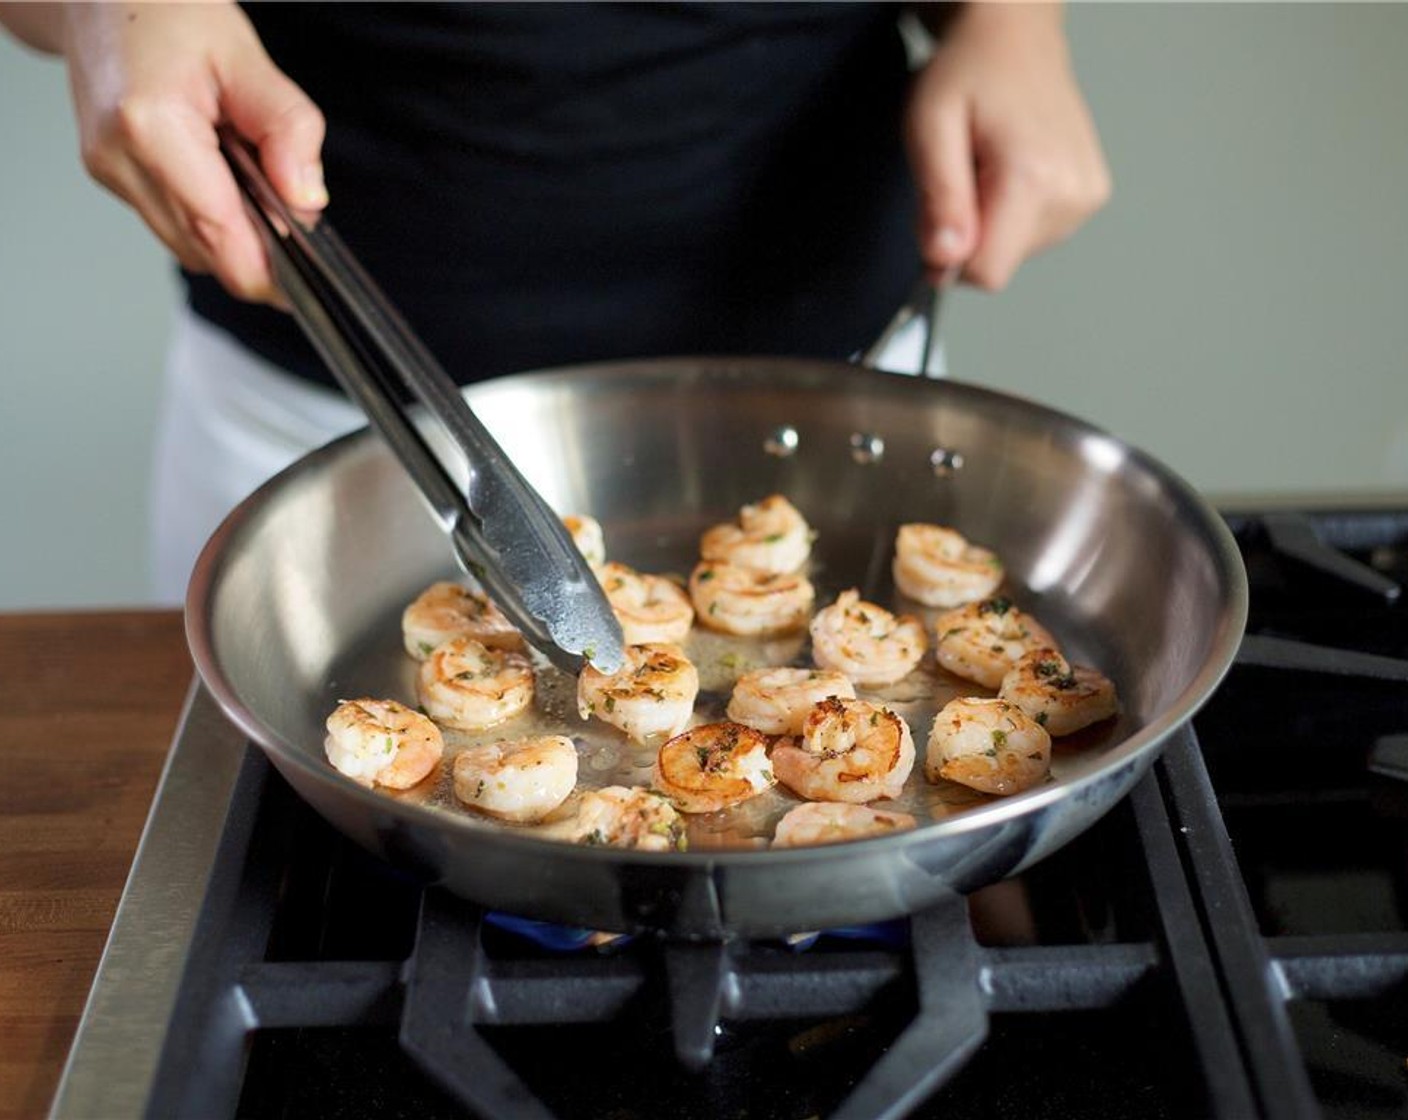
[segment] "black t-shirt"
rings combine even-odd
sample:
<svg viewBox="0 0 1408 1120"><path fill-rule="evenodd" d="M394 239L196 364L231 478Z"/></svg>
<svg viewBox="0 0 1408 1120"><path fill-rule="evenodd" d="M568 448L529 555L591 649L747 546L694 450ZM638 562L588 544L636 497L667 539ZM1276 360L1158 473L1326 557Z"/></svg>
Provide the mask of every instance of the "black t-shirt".
<svg viewBox="0 0 1408 1120"><path fill-rule="evenodd" d="M918 272L913 196L899 133L908 77L893 7L871 4L268 5L246 8L273 59L320 105L329 123L323 158L331 197L328 219L449 371L463 383L505 372L591 360L665 354L752 353L844 357L871 342ZM276 364L327 384L331 379L290 317L230 299L210 277L186 277L194 309Z"/></svg>

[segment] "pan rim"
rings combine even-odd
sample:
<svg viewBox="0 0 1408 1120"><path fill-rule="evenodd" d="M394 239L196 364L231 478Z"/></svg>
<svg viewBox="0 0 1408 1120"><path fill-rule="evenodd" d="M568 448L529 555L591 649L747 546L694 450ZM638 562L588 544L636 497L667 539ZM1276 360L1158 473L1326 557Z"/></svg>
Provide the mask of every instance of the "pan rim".
<svg viewBox="0 0 1408 1120"><path fill-rule="evenodd" d="M887 392L929 393L941 389L1063 424L1076 434L1111 441L1122 457L1156 478L1192 517L1213 558L1226 600L1218 631L1210 637L1209 652L1197 674L1157 717L1109 749L1090 772L980 805L900 833L812 847L655 852L573 844L534 836L517 829L387 797L356 783L263 723L243 701L222 671L213 633L213 611L220 574L231 553L229 545L291 481L375 438L367 427L354 430L305 455L265 482L228 514L200 552L188 586L185 613L186 637L202 684L237 728L280 764L293 766L308 778L344 798L350 796L380 817L447 828L460 838L492 844L527 855L648 865L722 869L834 860L853 853L858 857L1003 825L1091 788L1134 760L1149 754L1195 715L1230 670L1248 618L1249 594L1245 568L1230 529L1203 496L1162 461L1085 420L1026 397L951 378L938 380L893 373L883 380ZM587 374L675 381L681 371L695 377L786 373L819 379L840 375L876 377L875 372L848 363L789 357L707 355L605 361L515 373L466 386L471 396L528 383L577 378Z"/></svg>

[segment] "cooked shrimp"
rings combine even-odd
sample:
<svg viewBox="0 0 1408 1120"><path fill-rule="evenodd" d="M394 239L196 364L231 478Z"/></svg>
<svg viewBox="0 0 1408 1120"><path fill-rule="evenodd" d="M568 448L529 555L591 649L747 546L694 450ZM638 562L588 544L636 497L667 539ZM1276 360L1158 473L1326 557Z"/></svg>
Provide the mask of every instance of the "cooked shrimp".
<svg viewBox="0 0 1408 1120"><path fill-rule="evenodd" d="M819 845L888 834L913 828L916 824L915 817L905 813L877 810L865 805L829 802L807 802L790 810L776 825L772 847L789 847Z"/></svg>
<svg viewBox="0 0 1408 1120"><path fill-rule="evenodd" d="M996 591L1004 577L1004 569L996 554L985 548L971 544L954 529L931 524L911 523L901 525L897 533L892 571L896 587L905 595L927 606L936 607L953 607L983 599Z"/></svg>
<svg viewBox="0 0 1408 1120"><path fill-rule="evenodd" d="M639 787L611 786L585 792L581 797L575 817L561 824L544 827L544 834L587 845L606 845L650 851L684 850L687 845L684 823L669 800L661 795Z"/></svg>
<svg viewBox="0 0 1408 1120"><path fill-rule="evenodd" d="M880 685L892 683L904 677L920 662L926 647L926 637L922 623L912 615L896 616L883 608L860 599L858 591L852 589L841 593L836 602L816 614L810 625L814 659L819 666L840 671L858 685Z"/></svg>
<svg viewBox="0 0 1408 1120"><path fill-rule="evenodd" d="M414 600L403 612L402 625L405 648L412 657L424 661L436 647L454 638L469 637L491 648L522 650L525 640L499 609L483 594L454 582L444 581L435 583Z"/></svg>
<svg viewBox="0 0 1408 1120"><path fill-rule="evenodd" d="M701 537L700 552L704 560L730 564L766 573L780 574L795 571L806 563L810 553L812 533L801 513L783 496L774 494L754 504L742 506L736 522L719 524L707 530Z"/></svg>
<svg viewBox="0 0 1408 1120"><path fill-rule="evenodd" d="M778 780L808 800L858 803L899 796L915 762L915 748L907 722L888 708L865 701L832 697L814 706L805 718L800 739L780 740L773 750L772 761Z"/></svg>
<svg viewBox="0 0 1408 1120"><path fill-rule="evenodd" d="M341 702L326 722L325 753L334 767L364 786L379 785L395 789L406 789L421 781L436 767L443 755L444 746L441 731L429 718L395 701L362 698Z"/></svg>
<svg viewBox="0 0 1408 1120"><path fill-rule="evenodd" d="M998 688L1004 676L1022 656L1034 649L1056 646L1053 636L1028 615L1016 608L1007 598L988 599L942 614L935 622L937 639L936 654L939 665L956 675L993 689Z"/></svg>
<svg viewBox="0 0 1408 1120"><path fill-rule="evenodd" d="M643 743L654 737L677 735L688 723L699 688L698 672L679 647L667 644L648 644L627 647L624 665L614 674L605 674L590 666L585 667L578 679L578 709L583 720L592 715L623 730L632 740Z"/></svg>
<svg viewBox="0 0 1408 1120"><path fill-rule="evenodd" d="M419 669L418 694L424 710L435 721L455 729L472 730L487 728L515 716L528 706L534 696L534 677L531 664L525 656L514 652L491 649L471 638L456 638L436 648Z"/></svg>
<svg viewBox="0 0 1408 1120"><path fill-rule="evenodd" d="M561 804L574 788L577 776L578 757L572 739L554 735L478 745L465 748L455 757L452 768L454 791L457 798L468 806L500 819L516 822L537 822Z"/></svg>
<svg viewBox="0 0 1408 1120"><path fill-rule="evenodd" d="M768 738L761 733L742 724L725 721L696 727L672 738L660 748L653 774L654 787L668 797L679 811L687 813L709 813L737 804L771 787L775 780L767 755Z"/></svg>
<svg viewBox="0 0 1408 1120"><path fill-rule="evenodd" d="M752 727L769 735L795 735L801 733L804 720L814 705L830 697L855 698L855 690L849 679L834 670L778 667L758 669L744 674L736 683L726 711L729 719Z"/></svg>
<svg viewBox="0 0 1408 1120"><path fill-rule="evenodd" d="M690 580L690 594L700 620L710 628L737 635L761 635L785 633L802 627L809 617L815 596L813 585L804 575L767 573L730 564L706 560L696 566Z"/></svg>
<svg viewBox="0 0 1408 1120"><path fill-rule="evenodd" d="M1046 730L1014 704L1004 699L957 698L948 703L936 716L928 739L925 766L926 777L933 783L945 778L988 794L1011 794L1033 787L1045 779L1050 769L1050 737Z"/></svg>
<svg viewBox="0 0 1408 1120"><path fill-rule="evenodd" d="M605 562L605 548L602 527L596 519L586 515L563 515L562 521L577 548L593 570L599 569Z"/></svg>
<svg viewBox="0 0 1408 1120"><path fill-rule="evenodd" d="M1073 666L1053 648L1041 648L1025 654L1002 679L999 696L1017 706L1055 737L1067 735L1117 713L1118 704L1113 683L1096 669L1083 666Z"/></svg>
<svg viewBox="0 0 1408 1120"><path fill-rule="evenodd" d="M608 600L621 624L626 644L675 643L684 641L693 622L694 612L688 596L678 585L663 577L640 573L622 564L612 562L601 566L598 576Z"/></svg>

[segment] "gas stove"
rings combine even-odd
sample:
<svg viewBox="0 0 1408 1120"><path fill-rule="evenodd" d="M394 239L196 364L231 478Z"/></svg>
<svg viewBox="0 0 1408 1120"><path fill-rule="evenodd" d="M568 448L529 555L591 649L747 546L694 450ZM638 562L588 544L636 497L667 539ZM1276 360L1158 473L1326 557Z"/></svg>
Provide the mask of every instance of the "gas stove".
<svg viewBox="0 0 1408 1120"><path fill-rule="evenodd" d="M1408 511L1228 511L1253 587L1249 633L1230 677L1130 796L1087 833L1018 877L897 923L776 941L700 945L617 938L505 919L411 881L343 839L300 802L199 688L193 689L53 1111L53 1115L536 1117L974 1117L1399 1117L1408 1112L1408 600Z"/></svg>

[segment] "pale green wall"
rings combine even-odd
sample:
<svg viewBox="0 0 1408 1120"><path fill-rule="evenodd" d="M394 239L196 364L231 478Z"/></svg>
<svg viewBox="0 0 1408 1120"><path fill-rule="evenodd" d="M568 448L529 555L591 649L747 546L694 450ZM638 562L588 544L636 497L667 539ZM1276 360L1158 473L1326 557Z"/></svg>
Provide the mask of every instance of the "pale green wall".
<svg viewBox="0 0 1408 1120"><path fill-rule="evenodd" d="M145 595L144 501L163 343L174 287L163 253L134 216L88 181L80 165L63 68L0 37L0 608L138 603Z"/></svg>
<svg viewBox="0 0 1408 1120"><path fill-rule="evenodd" d="M1116 199L1077 239L1030 265L1002 297L962 293L948 304L949 359L956 374L1050 402L1101 424L1159 456L1208 492L1403 491L1408 505L1408 28L1408 5L1077 5L1068 18L1079 70L1106 143L1116 179ZM86 182L79 167L62 71L7 42L0 42L0 608L141 602L143 595L143 496L163 340L174 285L159 253L132 217Z"/></svg>

